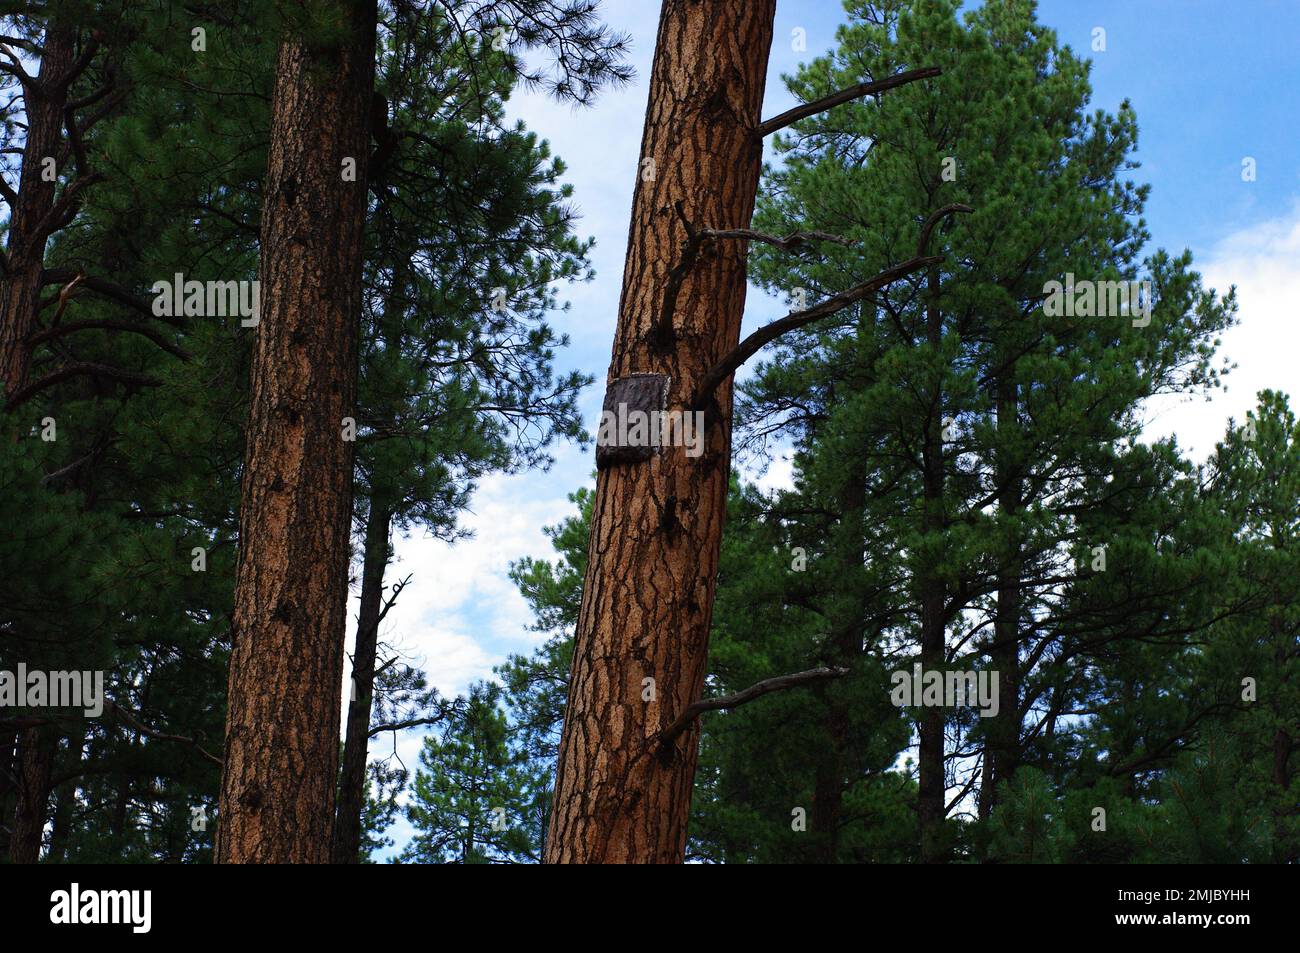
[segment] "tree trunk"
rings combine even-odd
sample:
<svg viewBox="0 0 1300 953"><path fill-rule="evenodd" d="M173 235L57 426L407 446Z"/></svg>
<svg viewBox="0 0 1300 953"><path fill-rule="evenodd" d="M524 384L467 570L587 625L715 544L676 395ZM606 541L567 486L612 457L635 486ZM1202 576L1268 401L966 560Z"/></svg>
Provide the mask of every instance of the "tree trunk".
<svg viewBox="0 0 1300 953"><path fill-rule="evenodd" d="M261 236L261 317L252 364L233 625L228 715L217 843L218 862L327 862L330 856L339 753L339 694L344 650L354 445L343 439L343 419L355 414L369 115L373 89L376 12L374 0L342 0L344 34L327 42L288 32L278 54ZM355 161L356 181L344 180L348 159Z"/></svg>
<svg viewBox="0 0 1300 953"><path fill-rule="evenodd" d="M66 860L67 846L72 830L73 813L76 805L77 781L73 779L57 786L54 791L54 806L52 814L50 845L46 859L46 863L61 863Z"/></svg>
<svg viewBox="0 0 1300 953"><path fill-rule="evenodd" d="M1290 819L1295 813L1294 798L1290 796L1292 772L1290 762L1295 746L1295 741L1284 725L1297 717L1294 712L1283 712L1275 696L1271 703L1274 716L1278 723L1273 739L1271 779L1276 787L1273 810L1275 835L1273 855L1275 863L1295 863L1300 856L1300 840L1295 836L1293 823ZM1275 593L1279 606L1270 615L1269 623L1275 646L1275 663L1279 671L1285 671L1294 640L1287 637L1285 618L1280 606L1285 605L1283 594Z"/></svg>
<svg viewBox="0 0 1300 953"><path fill-rule="evenodd" d="M19 765L17 799L9 848L10 862L17 864L33 864L38 862L47 815L53 763L59 736L51 725L23 729L20 739Z"/></svg>
<svg viewBox="0 0 1300 953"><path fill-rule="evenodd" d="M361 818L365 803L366 762L371 719L378 630L382 608L383 580L389 557L389 532L392 515L388 506L376 492L372 497L366 531L358 625L352 666L355 695L349 704L333 845L333 862L337 864L359 864L362 823Z"/></svg>
<svg viewBox="0 0 1300 953"><path fill-rule="evenodd" d="M919 722L919 818L921 858L924 863L941 863L947 858L943 832L946 806L944 712L941 707L922 707ZM940 384L936 381L931 412L925 428L923 454L924 525L928 535L940 534L944 529L943 403ZM945 663L945 584L929 567L923 567L920 590L921 602L921 662L924 671L938 670ZM938 299L940 278L938 266L930 266L927 288L927 340L936 360L942 341L942 317Z"/></svg>
<svg viewBox="0 0 1300 953"><path fill-rule="evenodd" d="M987 816L997 801L997 785L1010 781L1018 766L1020 752L1019 667L1022 559L1019 539L1014 542L1014 550L999 569L997 576L997 602L994 623L994 638L990 652L991 668L999 674L999 710L987 727L986 760L991 761L991 776L985 779L989 787L981 790L981 813ZM1007 435L1018 428L1018 396L1013 364L998 381L996 397L999 433L1002 437L996 469L996 480L1002 488L999 497L999 508L1002 515L1015 515L1022 507L1022 489L1018 462L1010 458L1006 446Z"/></svg>
<svg viewBox="0 0 1300 953"><path fill-rule="evenodd" d="M866 543L863 532L866 519L868 448L857 441L843 444L847 473L834 498L839 501L840 517L828 540L835 564L842 568L835 576L827 613L828 628L827 653L822 664L859 671L863 654L863 625L867 607L862 580ZM823 722L830 744L815 771L812 823L814 863L838 864L843 801L847 783L846 764L854 764L852 751L848 750L851 712L840 682L818 684L815 691L827 709ZM866 384L862 351L866 338L863 317L858 334L859 345L848 393L858 393Z"/></svg>
<svg viewBox="0 0 1300 953"><path fill-rule="evenodd" d="M27 130L16 202L11 210L7 248L7 267L0 294L0 377L5 395L13 394L27 383L31 349L28 339L36 328L46 242L53 229L47 217L53 208L57 182L44 179L45 158L56 158L62 141L63 113L68 92L62 81L72 68L75 36L71 29L60 27L45 31L40 71L33 88L25 96Z"/></svg>
<svg viewBox="0 0 1300 953"><path fill-rule="evenodd" d="M728 380L716 391L701 455L690 459L682 447L668 447L644 460L611 463L598 474L590 547L545 857L546 862L682 862L698 748L698 721L662 753L653 737L702 694L729 471L732 391ZM776 0L665 0L660 19L609 382L641 372L668 375L667 408L688 410L698 381L738 342L746 288L746 250L743 241L708 242L682 280L669 328L657 322L686 233L675 207L694 228L745 228L750 222L760 169L761 141L753 131L759 123Z"/></svg>

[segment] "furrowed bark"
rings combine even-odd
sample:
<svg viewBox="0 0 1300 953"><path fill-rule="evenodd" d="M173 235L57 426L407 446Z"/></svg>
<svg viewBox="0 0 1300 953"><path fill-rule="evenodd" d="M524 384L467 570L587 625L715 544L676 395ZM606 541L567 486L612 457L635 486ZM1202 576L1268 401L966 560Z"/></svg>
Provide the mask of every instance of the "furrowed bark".
<svg viewBox="0 0 1300 953"><path fill-rule="evenodd" d="M732 394L730 380L717 388L708 411L703 455L688 459L682 447L668 447L642 461L615 463L598 473L590 546L545 862L682 862L699 735L698 718L671 745L661 749L654 737L702 695L729 467ZM746 286L745 241L707 242L679 285L670 328L657 328L669 275L688 236L678 214L698 227L729 229L749 227L762 157L758 128L775 6L774 0L667 0L662 9L640 158L654 160L653 178L639 167L609 383L637 372L668 375L667 407L686 411L704 374L738 343Z"/></svg>
<svg viewBox="0 0 1300 953"><path fill-rule="evenodd" d="M57 157L62 141L63 116L68 90L60 80L70 73L74 60L75 32L69 27L56 26L45 31L40 71L33 84L25 84L27 133L23 152L19 187L11 206L7 247L7 270L0 282L0 378L6 398L26 385L31 355L30 336L37 325L45 248L51 230L48 216L55 204L56 182L44 180L45 159Z"/></svg>
<svg viewBox="0 0 1300 953"><path fill-rule="evenodd" d="M328 43L288 30L279 49L261 233L261 310L252 367L233 625L228 714L217 845L217 862L329 862L339 755L339 705L345 634L354 443L343 440L342 420L355 414L369 117L373 86L376 9L373 0L342 0L345 35ZM355 159L356 181L343 180L344 159Z"/></svg>
<svg viewBox="0 0 1300 953"><path fill-rule="evenodd" d="M9 848L9 862L17 864L33 864L38 862L47 817L53 762L58 743L58 734L51 725L23 729L19 743L17 796Z"/></svg>

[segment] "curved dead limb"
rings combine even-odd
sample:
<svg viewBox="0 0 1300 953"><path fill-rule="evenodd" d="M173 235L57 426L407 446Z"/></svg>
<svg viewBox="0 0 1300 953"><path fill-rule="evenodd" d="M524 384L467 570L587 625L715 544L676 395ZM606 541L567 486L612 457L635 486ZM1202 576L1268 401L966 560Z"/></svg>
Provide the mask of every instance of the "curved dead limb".
<svg viewBox="0 0 1300 953"><path fill-rule="evenodd" d="M812 682L841 677L848 673L848 669L840 667L820 667L815 669L770 678L759 682L737 693L698 701L689 706L665 729L659 734L657 740L661 748L669 746L704 711L735 708L771 692L801 686Z"/></svg>
<svg viewBox="0 0 1300 953"><path fill-rule="evenodd" d="M195 739L183 736L168 734L149 728L142 723L127 709L110 699L105 698L104 705L106 710L117 715L127 725L140 733L157 740L174 741L192 746L206 759L220 767L223 765L222 759L204 749Z"/></svg>
<svg viewBox="0 0 1300 953"><path fill-rule="evenodd" d="M941 220L954 213L973 211L970 206L955 203L943 207L930 214L922 225L916 256L881 272L869 280L830 297L810 308L792 313L757 330L744 339L715 365L701 381L692 404L693 409L701 410L721 382L765 345L783 334L841 310L888 285L929 265L941 262L944 256L926 256L925 251L934 228Z"/></svg>
<svg viewBox="0 0 1300 953"><path fill-rule="evenodd" d="M662 349L668 349L672 342L672 318L683 281L694 265L704 241L726 239L736 239L762 242L787 250L794 250L814 241L825 241L847 246L855 245L856 241L820 231L794 232L783 237L775 236L749 229L696 229L685 217L682 207L683 203L679 200L673 207L687 234L687 239L682 245L680 258L668 275L659 316L651 332L652 341Z"/></svg>
<svg viewBox="0 0 1300 953"><path fill-rule="evenodd" d="M926 67L900 73L882 80L857 84L810 103L799 106L762 122L755 130L755 135L761 138L803 119L849 101L878 93L923 79L941 75L942 71L939 67Z"/></svg>

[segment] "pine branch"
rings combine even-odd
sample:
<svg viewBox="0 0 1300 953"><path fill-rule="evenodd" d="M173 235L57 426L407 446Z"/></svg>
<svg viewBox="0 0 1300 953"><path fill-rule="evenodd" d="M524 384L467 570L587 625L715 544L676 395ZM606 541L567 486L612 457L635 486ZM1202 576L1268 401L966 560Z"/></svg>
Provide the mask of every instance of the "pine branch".
<svg viewBox="0 0 1300 953"><path fill-rule="evenodd" d="M72 333L83 330L115 330L138 334L147 338L160 348L172 354L187 364L193 359L193 355L169 341L160 333L146 326L129 322L109 319L91 320L65 323L39 332L27 339L32 346Z"/></svg>
<svg viewBox="0 0 1300 953"><path fill-rule="evenodd" d="M139 373L90 362L78 362L64 367L16 391L9 399L6 405L8 411L24 403L39 393L59 383L77 376L98 376L138 386L159 386L163 383L160 379Z"/></svg>

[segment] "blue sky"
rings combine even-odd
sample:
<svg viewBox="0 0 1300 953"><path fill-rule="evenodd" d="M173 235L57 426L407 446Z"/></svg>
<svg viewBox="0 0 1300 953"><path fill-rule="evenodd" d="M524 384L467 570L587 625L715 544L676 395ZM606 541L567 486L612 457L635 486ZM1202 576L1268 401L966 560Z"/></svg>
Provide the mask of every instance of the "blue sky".
<svg viewBox="0 0 1300 953"><path fill-rule="evenodd" d="M1057 31L1060 42L1093 59L1094 107L1114 111L1125 97L1135 106L1140 130L1137 179L1153 185L1146 213L1154 247L1192 251L1208 285L1221 289L1237 284L1242 325L1226 334L1222 352L1238 364L1213 402L1166 401L1149 409L1148 434L1173 434L1199 458L1209 451L1231 415L1240 420L1258 388L1273 387L1300 397L1300 375L1292 355L1300 275L1300 139L1293 126L1300 107L1300 2L1291 0L1040 0L1039 20ZM414 535L398 541L392 577L415 576L384 624L383 638L405 650L443 692L457 693L513 652L528 652L539 642L525 604L506 576L510 562L526 555L550 557L550 546L541 529L571 513L566 494L589 481L593 453L560 446L551 471L485 479L465 520L475 538L450 545ZM615 29L631 34L637 79L626 88L605 95L590 109L576 110L527 93L514 97L509 111L544 138L565 161L582 219L577 230L596 239L594 282L560 290L573 307L553 322L573 339L559 364L584 370L597 378L581 405L592 430L598 416L613 335L659 5L645 0L604 0L604 17ZM833 46L835 27L845 19L839 0L779 0L764 113L771 116L794 104L780 76ZM780 303L750 288L744 331L785 313ZM414 768L421 738L409 732L397 740L397 751ZM778 458L761 478L765 486L788 480L788 465ZM807 52L795 52L790 39L795 28L806 30ZM1244 157L1256 160L1256 181L1241 181ZM1106 50L1092 52L1093 29L1105 29ZM400 848L407 834L404 822L394 832Z"/></svg>

